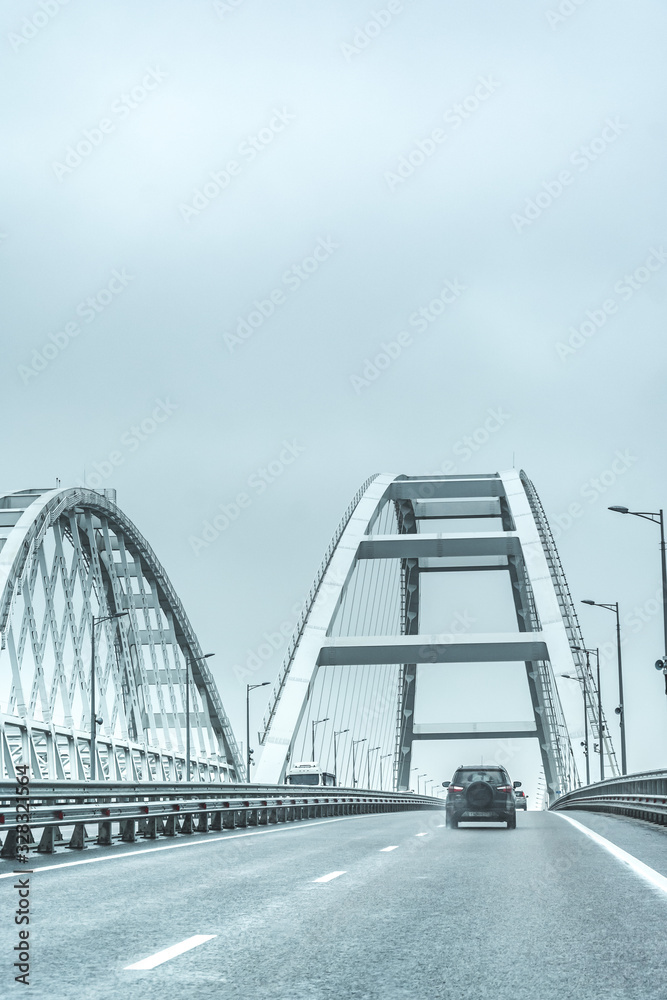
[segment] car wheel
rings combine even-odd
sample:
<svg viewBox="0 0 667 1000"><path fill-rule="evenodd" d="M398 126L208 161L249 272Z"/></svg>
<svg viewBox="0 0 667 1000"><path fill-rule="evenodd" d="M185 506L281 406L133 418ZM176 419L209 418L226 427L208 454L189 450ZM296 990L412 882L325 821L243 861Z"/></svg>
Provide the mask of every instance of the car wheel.
<svg viewBox="0 0 667 1000"><path fill-rule="evenodd" d="M446 816L446 827L452 829L458 829L458 820L457 820L450 816Z"/></svg>
<svg viewBox="0 0 667 1000"><path fill-rule="evenodd" d="M513 815L513 816L507 819L507 829L516 829L516 814Z"/></svg>

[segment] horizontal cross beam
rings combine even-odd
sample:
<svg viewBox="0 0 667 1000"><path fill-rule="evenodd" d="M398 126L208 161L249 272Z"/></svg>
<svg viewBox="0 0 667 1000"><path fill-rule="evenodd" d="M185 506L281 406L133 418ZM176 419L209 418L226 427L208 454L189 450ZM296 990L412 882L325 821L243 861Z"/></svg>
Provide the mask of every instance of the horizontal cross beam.
<svg viewBox="0 0 667 1000"><path fill-rule="evenodd" d="M413 500L413 507L416 519L429 519L436 518L440 519L497 518L501 517L501 512L499 498L488 499L484 498L473 498L465 500L447 500L425 501Z"/></svg>
<svg viewBox="0 0 667 1000"><path fill-rule="evenodd" d="M529 738L538 736L534 721L522 721L518 722L478 722L456 723L415 724L413 730L413 739L430 740L485 739L495 740L501 738L506 739Z"/></svg>
<svg viewBox="0 0 667 1000"><path fill-rule="evenodd" d="M465 556L507 556L520 554L520 543L517 535L512 532L480 532L478 533L437 533L386 535L367 536L360 542L357 555L360 559L391 558L460 557Z"/></svg>
<svg viewBox="0 0 667 1000"><path fill-rule="evenodd" d="M547 645L539 632L464 635L422 634L402 636L328 637L323 641L318 660L319 665L401 664L428 663L522 662L548 659Z"/></svg>
<svg viewBox="0 0 667 1000"><path fill-rule="evenodd" d="M484 498L504 496L504 485L499 476L473 477L457 479L450 477L438 479L397 479L392 482L386 494L389 499L396 500L404 499L419 500Z"/></svg>
<svg viewBox="0 0 667 1000"><path fill-rule="evenodd" d="M504 739L537 738L539 733L534 729L531 731L515 730L499 731L463 731L452 733L437 733L419 734L413 731L413 740L461 740L478 739L491 740Z"/></svg>

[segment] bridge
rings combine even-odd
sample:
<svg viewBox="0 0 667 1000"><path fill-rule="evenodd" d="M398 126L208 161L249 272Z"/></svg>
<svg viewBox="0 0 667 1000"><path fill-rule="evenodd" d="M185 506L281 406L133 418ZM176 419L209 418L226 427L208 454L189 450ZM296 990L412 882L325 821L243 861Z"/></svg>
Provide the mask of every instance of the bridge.
<svg viewBox="0 0 667 1000"><path fill-rule="evenodd" d="M667 923L667 867L662 826L667 816L667 771L622 775L566 578L538 494L526 474L513 470L484 476L372 476L346 509L321 563L271 691L254 760L242 754L196 633L161 562L137 527L118 507L114 491L78 488L20 491L0 496L0 880L12 914L0 932L8 980L29 981L38 997L191 994L255 998L357 997L663 997L656 939ZM516 832L489 823L446 829L444 773L420 786L423 754L463 744L512 770L524 747L533 748L540 807L519 815ZM446 593L491 578L504 588L512 621L493 631L474 631L468 621L452 621ZM490 717L475 710L489 677L498 675L523 688L522 716ZM315 759L335 784L312 786L290 780L295 763ZM468 678L470 716L459 722L445 691ZM578 696L560 687L561 676L576 681ZM595 757L602 781L586 781ZM585 740L577 738L583 705Z"/></svg>

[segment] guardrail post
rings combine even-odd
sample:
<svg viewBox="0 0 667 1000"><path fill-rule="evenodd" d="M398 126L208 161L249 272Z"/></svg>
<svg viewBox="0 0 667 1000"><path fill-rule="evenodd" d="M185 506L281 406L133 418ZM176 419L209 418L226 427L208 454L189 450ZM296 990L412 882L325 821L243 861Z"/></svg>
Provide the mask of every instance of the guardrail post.
<svg viewBox="0 0 667 1000"><path fill-rule="evenodd" d="M0 857L11 858L15 858L17 855L17 836L15 830L8 830L5 839L5 841L0 852Z"/></svg>
<svg viewBox="0 0 667 1000"><path fill-rule="evenodd" d="M111 821L103 821L98 824L98 831L97 844L101 846L110 846L112 843L112 825Z"/></svg>
<svg viewBox="0 0 667 1000"><path fill-rule="evenodd" d="M183 815L183 820L180 831L183 834L188 834L188 835L193 833L192 822L192 813L187 813Z"/></svg>
<svg viewBox="0 0 667 1000"><path fill-rule="evenodd" d="M121 822L120 826L121 830L121 838L123 842L133 843L136 841L135 824L135 819L128 819Z"/></svg>
<svg viewBox="0 0 667 1000"><path fill-rule="evenodd" d="M157 839L157 817L149 817L144 821L142 835L147 839Z"/></svg>
<svg viewBox="0 0 667 1000"><path fill-rule="evenodd" d="M43 830L42 835L37 850L40 853L45 853L50 854L55 852L55 829L51 826L46 826Z"/></svg>
<svg viewBox="0 0 667 1000"><path fill-rule="evenodd" d="M165 836L175 836L177 831L176 830L176 815L168 815L165 819L164 825L163 832Z"/></svg>
<svg viewBox="0 0 667 1000"><path fill-rule="evenodd" d="M80 850L84 849L86 845L86 836L85 825L82 823L75 823L72 835L67 847L71 849Z"/></svg>
<svg viewBox="0 0 667 1000"><path fill-rule="evenodd" d="M208 832L208 816L207 812L203 811L198 814L198 823L196 828L196 832L200 833L204 833Z"/></svg>
<svg viewBox="0 0 667 1000"><path fill-rule="evenodd" d="M236 810L231 809L226 811L222 815L222 821L223 829L235 829L235 824Z"/></svg>
<svg viewBox="0 0 667 1000"><path fill-rule="evenodd" d="M213 813L212 812L211 817L210 830L213 832L218 832L222 830L222 811L217 811Z"/></svg>
<svg viewBox="0 0 667 1000"><path fill-rule="evenodd" d="M235 818L236 826L240 828L245 828L248 826L247 811L244 809L236 810L236 814Z"/></svg>

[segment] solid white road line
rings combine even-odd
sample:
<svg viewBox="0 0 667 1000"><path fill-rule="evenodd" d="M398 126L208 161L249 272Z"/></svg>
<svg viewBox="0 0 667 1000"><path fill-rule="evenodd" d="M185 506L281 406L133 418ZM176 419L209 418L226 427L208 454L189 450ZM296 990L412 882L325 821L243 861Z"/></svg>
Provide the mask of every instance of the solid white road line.
<svg viewBox="0 0 667 1000"><path fill-rule="evenodd" d="M261 830L240 834L231 834L226 836L210 837L200 840L196 840L150 848L140 848L135 850L118 852L100 857L96 857L50 865L46 865L30 870L35 873L62 868L66 868L103 862L134 856L191 847L197 847L229 840L280 833L284 833L288 831L306 829L312 826L343 822L347 820L357 820L373 818L375 814L363 814L355 816L339 817L329 819L308 821L308 826L297 826L287 825L265 830ZM15 878L16 872L0 873L0 879Z"/></svg>
<svg viewBox="0 0 667 1000"><path fill-rule="evenodd" d="M597 833L588 827L558 810L557 815L575 827L649 883L663 892L667 893L667 878L644 863Z"/></svg>
<svg viewBox="0 0 667 1000"><path fill-rule="evenodd" d="M320 883L325 883L330 881L346 873L345 871L335 871L328 874L313 880L313 882Z"/></svg>
<svg viewBox="0 0 667 1000"><path fill-rule="evenodd" d="M177 956L198 946L217 936L215 935L194 935L177 944L163 950L145 959L125 967L126 970L147 970L152 969Z"/></svg>
<svg viewBox="0 0 667 1000"><path fill-rule="evenodd" d="M398 848L398 845L392 845L394 846L390 846L380 849L380 852L390 852Z"/></svg>

